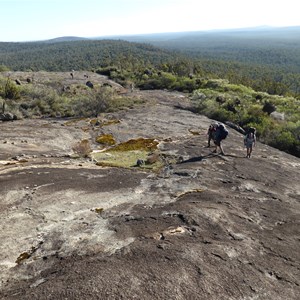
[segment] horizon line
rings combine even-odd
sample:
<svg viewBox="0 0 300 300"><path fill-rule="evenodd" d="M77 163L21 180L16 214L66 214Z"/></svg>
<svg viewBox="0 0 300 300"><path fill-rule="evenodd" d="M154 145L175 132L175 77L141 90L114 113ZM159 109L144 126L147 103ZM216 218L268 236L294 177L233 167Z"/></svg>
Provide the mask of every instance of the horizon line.
<svg viewBox="0 0 300 300"><path fill-rule="evenodd" d="M49 41L57 39L66 38L74 38L91 40L95 39L113 37L124 37L145 36L156 35L188 33L210 32L214 32L235 31L239 30L272 29L278 29L295 28L300 27L300 25L275 26L267 25L259 25L257 26L244 27L222 28L214 29L198 30L176 31L157 32L147 33L130 33L112 34L108 34L93 36L85 36L69 35L59 36L52 38L41 39L31 40L26 40L22 41L18 40L4 41L0 41L2 43L16 43L37 42L42 42Z"/></svg>

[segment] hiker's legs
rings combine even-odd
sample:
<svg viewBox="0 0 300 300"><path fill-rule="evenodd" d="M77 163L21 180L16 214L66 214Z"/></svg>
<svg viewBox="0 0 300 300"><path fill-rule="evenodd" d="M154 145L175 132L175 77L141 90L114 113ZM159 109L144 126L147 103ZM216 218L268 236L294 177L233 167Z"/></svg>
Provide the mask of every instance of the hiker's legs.
<svg viewBox="0 0 300 300"><path fill-rule="evenodd" d="M213 153L217 153L218 147L219 145L220 147L220 142L218 140L214 140L215 147L215 151L214 149Z"/></svg>
<svg viewBox="0 0 300 300"><path fill-rule="evenodd" d="M213 153L217 153L218 149L219 148L220 148L221 154L224 155L224 153L223 148L221 144L221 140L216 140L214 141L215 145L215 151L214 149Z"/></svg>
<svg viewBox="0 0 300 300"><path fill-rule="evenodd" d="M250 159L252 152L252 144L249 148L249 155L248 155Z"/></svg>
<svg viewBox="0 0 300 300"><path fill-rule="evenodd" d="M222 155L224 155L225 154L223 150L223 148L221 143L220 141L219 147Z"/></svg>
<svg viewBox="0 0 300 300"><path fill-rule="evenodd" d="M247 148L247 158L250 158L252 151L252 146L248 145Z"/></svg>
<svg viewBox="0 0 300 300"><path fill-rule="evenodd" d="M208 138L208 147L210 147L210 143L212 139L210 135Z"/></svg>

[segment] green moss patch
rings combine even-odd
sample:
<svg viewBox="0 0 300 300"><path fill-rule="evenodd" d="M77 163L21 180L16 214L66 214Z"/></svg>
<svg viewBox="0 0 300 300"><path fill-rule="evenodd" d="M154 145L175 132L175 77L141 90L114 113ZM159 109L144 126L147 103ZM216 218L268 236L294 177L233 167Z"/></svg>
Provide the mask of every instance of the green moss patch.
<svg viewBox="0 0 300 300"><path fill-rule="evenodd" d="M146 139L140 138L138 139L133 139L123 143L119 144L112 148L105 151L91 154L93 158L97 163L95 164L102 166L109 166L129 168L136 168L155 171L163 167L163 162L159 159L159 155L156 153L157 159L153 159L153 151L157 150L158 142L153 139ZM137 163L138 160L145 162L138 166Z"/></svg>

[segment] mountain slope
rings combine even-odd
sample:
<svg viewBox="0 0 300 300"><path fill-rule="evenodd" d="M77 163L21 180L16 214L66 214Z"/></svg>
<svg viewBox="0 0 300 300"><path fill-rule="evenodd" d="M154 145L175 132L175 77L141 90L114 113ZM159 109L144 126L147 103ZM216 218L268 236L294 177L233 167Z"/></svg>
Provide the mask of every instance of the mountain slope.
<svg viewBox="0 0 300 300"><path fill-rule="evenodd" d="M235 299L300 299L299 217L300 208L299 159L262 144L258 143L251 159L245 158L242 135L232 129L224 142L225 156L211 154L212 149L206 147L207 139L206 132L211 120L191 112L189 100L182 94L163 91L133 91L132 97L145 99L144 105L114 113L100 115L99 126L87 119L75 120L24 120L2 124L0 178L3 189L0 196L1 252L1 299L134 299ZM68 157L75 142L88 138L94 150L100 150L94 138L101 134L111 134L118 144L140 138L155 139L160 143L156 151L165 166L156 172L132 165L125 168L96 166L94 161ZM106 155L107 160L113 156L112 152Z"/></svg>
<svg viewBox="0 0 300 300"><path fill-rule="evenodd" d="M174 61L174 54L147 44L132 43L125 41L107 40L95 41L89 40L65 41L65 38L41 42L19 43L0 43L0 64L5 66L12 70L20 71L33 70L61 71L80 70L90 70L99 68L102 66L121 64L123 62L135 60L137 64L143 65L164 63Z"/></svg>

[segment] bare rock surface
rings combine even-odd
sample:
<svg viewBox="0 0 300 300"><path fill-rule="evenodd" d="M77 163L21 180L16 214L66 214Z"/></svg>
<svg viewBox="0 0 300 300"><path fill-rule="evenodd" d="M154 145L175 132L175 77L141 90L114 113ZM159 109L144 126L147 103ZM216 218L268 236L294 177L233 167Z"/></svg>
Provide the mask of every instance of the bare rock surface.
<svg viewBox="0 0 300 300"><path fill-rule="evenodd" d="M86 120L71 121L47 119L39 120L23 120L1 123L0 144L0 299L212 299L300 299L300 226L300 163L299 159L262 144L258 143L251 159L246 159L241 134L232 129L224 144L225 156L211 153L213 148L206 148L207 141L206 132L211 120L189 110L189 102L185 95L160 91L136 91L131 95L149 100L144 106L102 116L121 121L104 127L94 127ZM154 138L159 142L159 151L165 158L165 167L158 172L152 172L136 167L130 168L100 167L87 158L72 158L72 146L80 140L89 139L95 151L94 136L100 134L112 134L118 143L139 137Z"/></svg>

